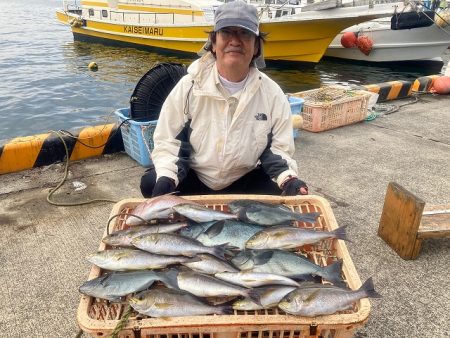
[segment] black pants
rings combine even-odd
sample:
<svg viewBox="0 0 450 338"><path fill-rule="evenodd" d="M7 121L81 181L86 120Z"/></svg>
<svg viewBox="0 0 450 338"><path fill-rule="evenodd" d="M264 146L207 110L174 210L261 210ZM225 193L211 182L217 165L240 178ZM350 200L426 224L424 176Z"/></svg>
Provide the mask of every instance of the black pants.
<svg viewBox="0 0 450 338"><path fill-rule="evenodd" d="M242 177L227 187L221 190L213 190L211 189L201 182L196 174L193 170L189 170L187 177L179 183L176 189L179 195L197 195L220 194L256 194L281 195L282 191L275 182L272 181L269 176L265 173L261 167L258 167ZM152 165L145 173L142 177L140 187L142 195L147 198L151 197L154 186L156 182L156 172L154 167Z"/></svg>

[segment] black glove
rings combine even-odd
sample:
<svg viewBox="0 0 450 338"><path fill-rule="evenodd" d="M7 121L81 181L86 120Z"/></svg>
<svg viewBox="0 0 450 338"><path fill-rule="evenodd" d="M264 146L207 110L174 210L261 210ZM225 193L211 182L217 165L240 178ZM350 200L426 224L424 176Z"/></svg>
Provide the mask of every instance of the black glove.
<svg viewBox="0 0 450 338"><path fill-rule="evenodd" d="M170 193L174 191L176 187L174 181L168 177L162 176L157 181L153 189L152 196L153 197L159 196Z"/></svg>
<svg viewBox="0 0 450 338"><path fill-rule="evenodd" d="M308 189L308 188L305 182L297 178L293 177L284 183L282 188L283 192L283 195L288 196L293 196L297 195L300 191L300 188L305 188L307 195Z"/></svg>

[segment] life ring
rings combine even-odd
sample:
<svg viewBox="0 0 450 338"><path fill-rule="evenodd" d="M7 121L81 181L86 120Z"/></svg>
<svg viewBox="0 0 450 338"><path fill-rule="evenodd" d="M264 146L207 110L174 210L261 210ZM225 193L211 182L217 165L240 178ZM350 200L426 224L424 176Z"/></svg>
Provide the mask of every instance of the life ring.
<svg viewBox="0 0 450 338"><path fill-rule="evenodd" d="M366 55L368 55L371 53L373 46L373 41L366 35L359 35L357 39L357 46L360 51Z"/></svg>

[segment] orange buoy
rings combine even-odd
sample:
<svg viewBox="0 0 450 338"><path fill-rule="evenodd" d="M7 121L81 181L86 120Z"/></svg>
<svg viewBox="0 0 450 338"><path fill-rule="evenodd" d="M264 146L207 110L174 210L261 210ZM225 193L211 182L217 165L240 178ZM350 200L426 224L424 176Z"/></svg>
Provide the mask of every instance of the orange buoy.
<svg viewBox="0 0 450 338"><path fill-rule="evenodd" d="M361 52L365 54L365 55L369 55L373 47L373 41L366 35L359 35L357 39L357 46Z"/></svg>
<svg viewBox="0 0 450 338"><path fill-rule="evenodd" d="M353 32L346 32L342 35L341 40L341 45L346 48L356 47L357 43L357 34Z"/></svg>
<svg viewBox="0 0 450 338"><path fill-rule="evenodd" d="M450 77L448 76L441 76L433 81L433 84L431 90L430 88L430 92L440 94L450 94Z"/></svg>

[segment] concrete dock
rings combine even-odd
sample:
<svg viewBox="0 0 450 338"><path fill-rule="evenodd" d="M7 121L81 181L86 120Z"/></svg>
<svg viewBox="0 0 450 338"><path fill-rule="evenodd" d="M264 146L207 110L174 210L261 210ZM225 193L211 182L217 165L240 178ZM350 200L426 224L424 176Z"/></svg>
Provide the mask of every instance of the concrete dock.
<svg viewBox="0 0 450 338"><path fill-rule="evenodd" d="M382 299L371 300L372 306L368 322L356 332L356 337L443 337L450 337L450 238L425 240L418 259L410 261L402 260L377 234L378 226L388 182L395 181L430 204L450 203L450 96L436 96L427 94L418 96L418 100L410 98L388 102L399 107L398 111L388 115L382 115L369 122L363 122L319 133L301 132L296 141L296 157L300 170L300 175L309 185L311 194L322 196L329 201L339 226L347 225L350 241L347 246L361 280L373 277L376 290L383 295ZM0 238L1 292L0 336L47 338L74 337L79 330L76 317L80 296L77 289L87 278L91 266L84 258L97 249L111 211L112 203L106 202L75 206L53 206L46 199L50 189L56 186L64 176L64 162L52 165L8 174L0 175L0 225L3 233ZM139 181L145 169L122 152L70 163L67 181L52 197L55 201L73 203L97 198L119 200L140 196ZM87 185L85 189L75 190L83 184Z"/></svg>

